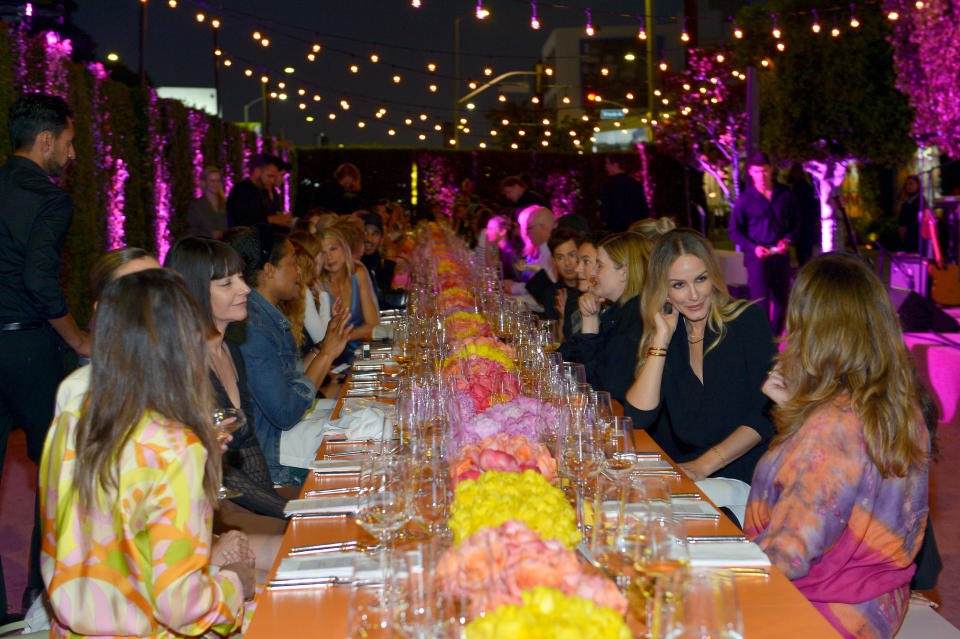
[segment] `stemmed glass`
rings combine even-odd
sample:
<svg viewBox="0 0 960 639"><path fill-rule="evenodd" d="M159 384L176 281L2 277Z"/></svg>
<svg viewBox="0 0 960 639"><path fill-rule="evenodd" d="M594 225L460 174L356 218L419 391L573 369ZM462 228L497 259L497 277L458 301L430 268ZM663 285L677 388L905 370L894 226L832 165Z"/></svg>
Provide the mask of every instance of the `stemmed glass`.
<svg viewBox="0 0 960 639"><path fill-rule="evenodd" d="M409 477L410 467L408 461L399 457L381 456L366 460L361 468L360 489L358 499L357 523L380 542L381 548L378 553L382 573L387 581L387 553L394 536L409 520L411 515L409 505Z"/></svg>
<svg viewBox="0 0 960 639"><path fill-rule="evenodd" d="M423 522L431 536L437 535L443 527L449 516L450 493L449 488L449 469L436 454L413 475L413 506L417 517Z"/></svg>
<svg viewBox="0 0 960 639"><path fill-rule="evenodd" d="M669 515L663 515L652 509L645 526L645 531L641 548L635 559L636 568L643 576L643 594L646 598L647 624L653 637L668 636L662 633L667 629L662 623L661 607L668 604L682 593L683 577L689 564L689 553L685 527L682 519Z"/></svg>
<svg viewBox="0 0 960 639"><path fill-rule="evenodd" d="M614 417L614 426L604 431L603 442L604 460L601 468L602 472L614 479L622 479L628 477L631 471L638 464L633 439L633 432L632 417Z"/></svg>
<svg viewBox="0 0 960 639"><path fill-rule="evenodd" d="M583 506L587 491L600 467L603 457L602 445L590 410L588 408L577 415L572 415L563 437L562 446L559 442L557 446L561 451L562 471L574 484L578 522L581 532L586 532Z"/></svg>
<svg viewBox="0 0 960 639"><path fill-rule="evenodd" d="M244 412L240 409L232 407L215 409L213 413L213 420L216 431L216 436L217 440L221 445L235 432L242 426L246 424L246 420ZM242 496L242 493L225 487L221 481L217 496L219 500L232 499Z"/></svg>

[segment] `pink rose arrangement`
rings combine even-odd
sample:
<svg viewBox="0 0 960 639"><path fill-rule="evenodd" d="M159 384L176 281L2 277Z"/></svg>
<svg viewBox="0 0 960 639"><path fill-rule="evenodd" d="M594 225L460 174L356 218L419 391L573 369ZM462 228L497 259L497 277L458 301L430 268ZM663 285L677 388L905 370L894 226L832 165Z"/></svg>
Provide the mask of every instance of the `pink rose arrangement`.
<svg viewBox="0 0 960 639"><path fill-rule="evenodd" d="M457 446L472 444L498 433L504 433L511 436L518 435L533 441L540 441L541 432L546 428L555 429L558 422L557 410L551 404L542 402L534 398L520 396L510 401L492 406L486 412L474 416L466 421L454 422L452 435Z"/></svg>
<svg viewBox="0 0 960 639"><path fill-rule="evenodd" d="M442 291L438 298L438 307L443 315L448 316L460 311L472 311L475 307L475 298L471 292L460 287L453 287Z"/></svg>
<svg viewBox="0 0 960 639"><path fill-rule="evenodd" d="M575 554L556 539L544 539L536 532L518 520L509 520L495 528L484 528L462 541L459 547L448 549L440 559L437 571L445 590L454 597L469 598L471 619L504 604L518 604L522 602L521 593L537 586L546 586L557 589L568 595L588 599L598 605L610 608L622 615L626 612L627 602L611 580L587 571L579 562Z"/></svg>
<svg viewBox="0 0 960 639"><path fill-rule="evenodd" d="M451 352L454 357L465 351L469 353L478 353L488 348L498 351L503 354L504 357L512 362L516 360L516 354L513 347L492 336L492 332L489 334L480 334L456 338L451 343ZM476 321L482 321L486 326L490 326L488 322L479 314L471 313L470 317Z"/></svg>
<svg viewBox="0 0 960 639"><path fill-rule="evenodd" d="M445 361L442 374L444 378L452 383L455 390L465 392L473 401L476 412L484 412L491 406L514 399L520 395L519 379L504 363L493 358L478 354L467 354L466 356L451 358Z"/></svg>
<svg viewBox="0 0 960 639"><path fill-rule="evenodd" d="M493 436L485 438L477 444L469 444L460 448L451 466L451 473L454 486L461 481L468 479L477 479L481 473L490 470L521 473L527 470L538 471L549 483L556 479L556 462L544 445L520 435L511 436L501 432Z"/></svg>

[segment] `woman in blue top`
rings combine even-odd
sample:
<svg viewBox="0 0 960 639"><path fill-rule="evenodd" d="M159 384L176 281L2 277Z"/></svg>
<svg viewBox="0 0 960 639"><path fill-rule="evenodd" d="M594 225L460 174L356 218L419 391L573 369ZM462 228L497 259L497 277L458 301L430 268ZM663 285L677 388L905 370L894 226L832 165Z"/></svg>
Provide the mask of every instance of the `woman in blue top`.
<svg viewBox="0 0 960 639"><path fill-rule="evenodd" d="M350 330L347 348L351 350L356 348L362 340L369 340L372 336L373 327L378 323L378 313L366 268L356 268L347 241L340 232L332 228L327 228L320 231L321 248L326 262L319 280L332 299L340 299L343 306L349 313L349 323L354 327Z"/></svg>
<svg viewBox="0 0 960 639"><path fill-rule="evenodd" d="M259 224L239 233L231 239L231 244L244 260L243 278L251 289L247 301L247 322L233 324L240 329L229 333L228 338L239 345L246 369L251 372L248 382L253 398L254 430L264 452L273 482L284 484L296 484L300 478L295 471L279 464L280 434L296 425L313 405L317 390L329 371L331 363L343 349L350 330L347 314L336 299L333 305L331 320L324 340L302 358L290 330L290 323L276 305L281 301L298 299L302 294L293 246L282 232L271 226Z"/></svg>

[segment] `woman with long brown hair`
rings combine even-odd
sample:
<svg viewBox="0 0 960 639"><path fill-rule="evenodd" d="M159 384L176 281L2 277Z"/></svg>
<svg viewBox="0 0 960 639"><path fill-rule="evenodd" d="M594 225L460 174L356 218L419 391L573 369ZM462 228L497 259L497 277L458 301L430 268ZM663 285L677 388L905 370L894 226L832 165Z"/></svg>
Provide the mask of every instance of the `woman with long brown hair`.
<svg viewBox="0 0 960 639"><path fill-rule="evenodd" d="M831 254L812 259L798 274L788 303L784 349L762 390L778 404L773 413L778 433L757 466L749 497L744 530L796 586L844 636L890 638L899 627L907 607L914 557L921 545L927 513L929 438L921 413L913 367L887 289L867 265L852 255Z"/></svg>
<svg viewBox="0 0 960 639"><path fill-rule="evenodd" d="M304 352L323 340L330 317L331 306L330 297L322 288L319 278L323 271L324 257L319 240L314 234L303 232L294 232L287 236L293 247L300 274L299 278L303 293L300 298L280 302L279 306L291 324L290 329L298 346Z"/></svg>
<svg viewBox="0 0 960 639"><path fill-rule="evenodd" d="M180 276L166 269L152 269L121 277L107 286L99 302L93 339L92 374L88 399L80 409L64 411L48 433L40 468L40 503L44 533L41 554L42 574L51 600L53 634L172 637L213 631L225 635L241 625L244 598L253 598L253 568L247 559L223 565L227 548L211 544L212 511L220 478L220 452L212 423L213 395L208 376L200 315ZM223 566L218 572L211 571L211 562Z"/></svg>
<svg viewBox="0 0 960 639"><path fill-rule="evenodd" d="M639 346L637 376L626 395L636 425L647 429L655 440L695 482L711 476L740 480L744 485L734 484L740 494L720 505L743 506L754 467L775 430L764 411L769 400L759 390L771 366L775 350L769 323L763 312L753 304L730 298L709 242L691 229L676 229L660 237L653 250L641 304L645 332Z"/></svg>

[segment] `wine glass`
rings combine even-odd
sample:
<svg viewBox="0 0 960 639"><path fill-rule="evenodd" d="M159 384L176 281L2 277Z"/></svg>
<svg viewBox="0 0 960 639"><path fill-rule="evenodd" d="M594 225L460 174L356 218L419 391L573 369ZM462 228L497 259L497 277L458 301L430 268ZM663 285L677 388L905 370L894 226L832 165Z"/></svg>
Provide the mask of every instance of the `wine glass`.
<svg viewBox="0 0 960 639"><path fill-rule="evenodd" d="M240 409L232 407L215 409L213 413L213 420L216 431L216 437L218 442L222 446L227 439L242 426L246 424L246 418L244 412ZM221 481L217 496L219 500L232 499L242 496L242 493L226 488Z"/></svg>
<svg viewBox="0 0 960 639"><path fill-rule="evenodd" d="M437 535L449 517L449 505L450 501L449 486L449 471L446 465L442 463L438 456L432 456L427 464L414 473L413 484L413 506L416 514L426 527L431 536Z"/></svg>
<svg viewBox="0 0 960 639"><path fill-rule="evenodd" d="M689 552L685 528L683 520L672 515L663 515L652 510L646 521L640 552L635 557L636 570L642 575L643 593L646 599L647 625L651 630L654 637L668 636L662 633L668 626L663 624L661 610L663 606L670 607L683 590L683 581L689 562Z"/></svg>
<svg viewBox="0 0 960 639"><path fill-rule="evenodd" d="M381 456L366 460L361 468L360 487L358 498L357 523L380 542L380 549L378 553L382 574L387 575L387 553L394 536L410 519L408 478L411 466L404 458Z"/></svg>
<svg viewBox="0 0 960 639"><path fill-rule="evenodd" d="M607 429L604 433L603 442L604 460L601 471L614 479L622 479L628 477L631 471L637 464L637 459L633 439L633 432L632 417L615 417L612 428Z"/></svg>

